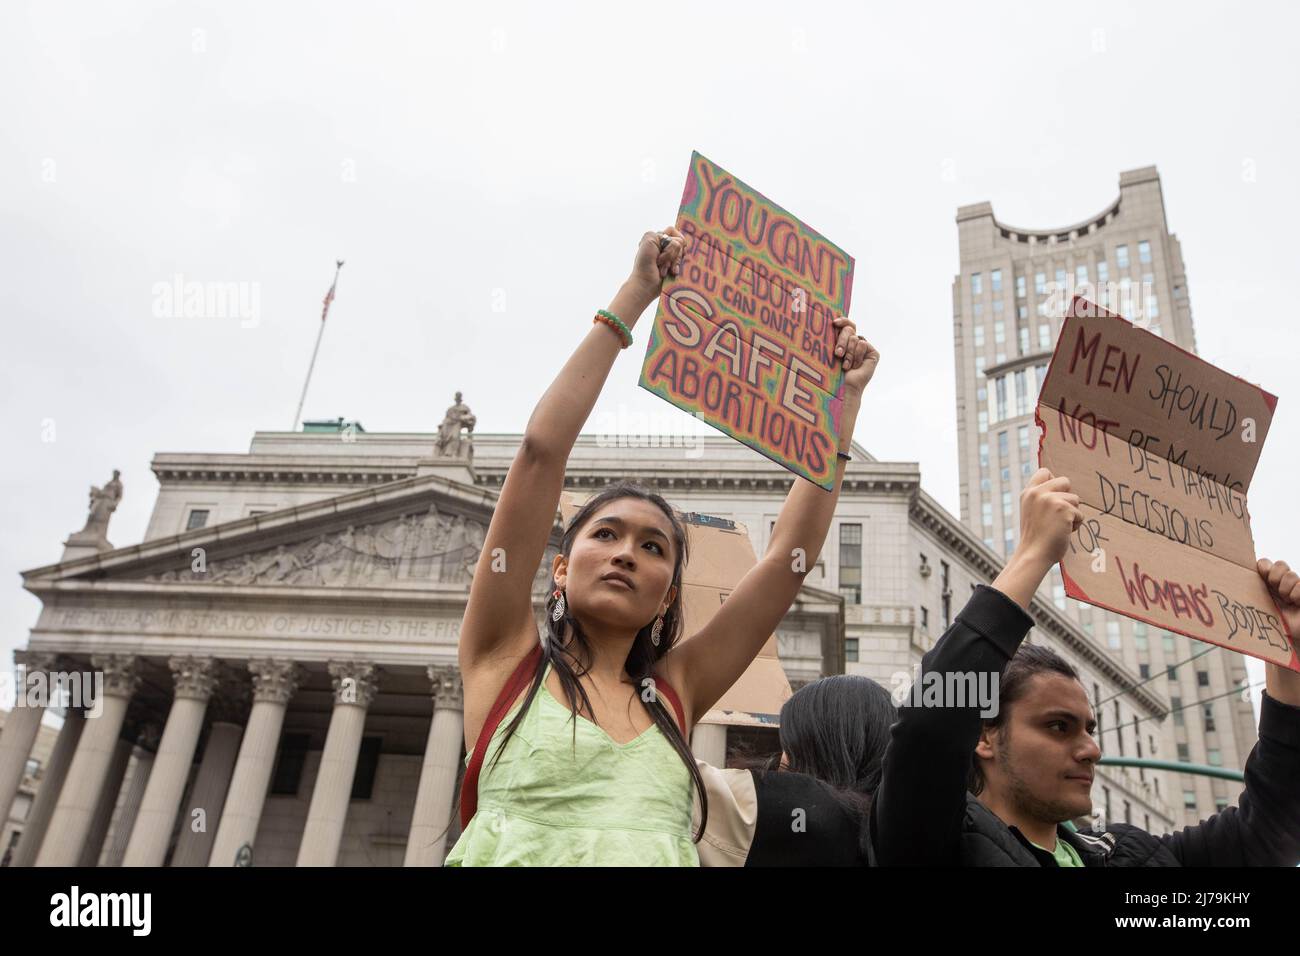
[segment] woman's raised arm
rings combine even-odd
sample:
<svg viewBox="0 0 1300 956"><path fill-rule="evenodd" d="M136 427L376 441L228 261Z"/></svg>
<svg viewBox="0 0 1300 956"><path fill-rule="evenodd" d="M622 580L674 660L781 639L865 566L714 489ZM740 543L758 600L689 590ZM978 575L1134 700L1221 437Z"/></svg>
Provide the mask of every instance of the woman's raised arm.
<svg viewBox="0 0 1300 956"><path fill-rule="evenodd" d="M590 414L621 346L621 336L605 324L592 323L579 345L535 407L499 496L473 579L459 641L459 659L468 697L474 671L511 667L530 650L537 637L531 603L531 586L553 527L567 460L579 433ZM645 233L638 247L632 272L607 309L631 328L659 294L661 283L670 270L680 270L680 259L686 244L678 231L670 226L663 234ZM473 704L467 699L467 729Z"/></svg>

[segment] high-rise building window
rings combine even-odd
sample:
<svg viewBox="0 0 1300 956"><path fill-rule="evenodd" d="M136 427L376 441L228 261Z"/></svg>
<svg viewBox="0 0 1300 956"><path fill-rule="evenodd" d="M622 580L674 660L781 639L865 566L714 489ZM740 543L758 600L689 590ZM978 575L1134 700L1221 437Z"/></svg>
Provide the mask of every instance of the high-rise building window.
<svg viewBox="0 0 1300 956"><path fill-rule="evenodd" d="M1022 477L1028 478L1032 475L1034 468L1034 462L1031 460L1025 460L1021 466L1021 471Z"/></svg>
<svg viewBox="0 0 1300 956"><path fill-rule="evenodd" d="M991 480L987 477L981 477L980 482L980 489L983 493L991 490Z"/></svg>
<svg viewBox="0 0 1300 956"><path fill-rule="evenodd" d="M1015 533L1013 529L1009 527L1004 530L1004 554L1009 556L1014 552L1015 546Z"/></svg>
<svg viewBox="0 0 1300 956"><path fill-rule="evenodd" d="M1003 300L999 298L993 300L993 311L996 315L1003 311Z"/></svg>
<svg viewBox="0 0 1300 956"><path fill-rule="evenodd" d="M1117 267L1121 269L1126 269L1130 266L1127 245L1120 245L1116 247L1116 255Z"/></svg>
<svg viewBox="0 0 1300 956"><path fill-rule="evenodd" d="M1020 425L1017 431L1019 448L1023 456L1029 453L1029 429L1027 425Z"/></svg>
<svg viewBox="0 0 1300 956"><path fill-rule="evenodd" d="M1150 665L1146 663L1141 663L1139 666L1139 674L1142 679L1148 679L1150 676Z"/></svg>
<svg viewBox="0 0 1300 956"><path fill-rule="evenodd" d="M973 305L973 314L977 320L978 319L981 318L983 313L983 304L978 302Z"/></svg>
<svg viewBox="0 0 1300 956"><path fill-rule="evenodd" d="M1118 621L1111 620L1106 622L1106 629L1108 646L1112 649L1119 649L1121 646L1120 626Z"/></svg>
<svg viewBox="0 0 1300 956"><path fill-rule="evenodd" d="M1088 268L1086 264L1081 264L1076 266L1076 283L1081 285L1082 284L1088 283Z"/></svg>
<svg viewBox="0 0 1300 956"><path fill-rule="evenodd" d="M1035 371L1036 387L1040 392L1044 381L1047 370L1047 363L1035 365Z"/></svg>
<svg viewBox="0 0 1300 956"><path fill-rule="evenodd" d="M1185 808L1189 810L1195 810L1197 803L1195 791L1190 789L1184 789L1183 794Z"/></svg>
<svg viewBox="0 0 1300 956"><path fill-rule="evenodd" d="M1010 482L1010 467L1003 467L1000 474L1001 476L1001 481L1005 484Z"/></svg>
<svg viewBox="0 0 1300 956"><path fill-rule="evenodd" d="M991 526L993 522L992 506L991 502L984 502L982 505L982 522L984 526Z"/></svg>
<svg viewBox="0 0 1300 956"><path fill-rule="evenodd" d="M996 421L1003 421L1007 416L1006 375L1000 375L995 380L996 406ZM1000 440L1000 449L1002 444Z"/></svg>
<svg viewBox="0 0 1300 956"><path fill-rule="evenodd" d="M1162 646L1164 651L1169 654L1175 653L1175 646L1174 635L1167 632L1162 634Z"/></svg>
<svg viewBox="0 0 1300 956"><path fill-rule="evenodd" d="M846 638L845 643L845 656L846 662L857 662L859 659L859 642L857 638Z"/></svg>
<svg viewBox="0 0 1300 956"><path fill-rule="evenodd" d="M1008 453L1008 432L1004 430L998 433L998 452L1000 461L1006 461Z"/></svg>
<svg viewBox="0 0 1300 956"><path fill-rule="evenodd" d="M1182 701L1180 697L1174 696L1170 696L1170 712L1174 719L1174 726L1184 726L1184 715L1182 711Z"/></svg>
<svg viewBox="0 0 1300 956"><path fill-rule="evenodd" d="M1210 684L1208 671L1202 670L1196 670L1197 684L1200 687L1209 687Z"/></svg>
<svg viewBox="0 0 1300 956"><path fill-rule="evenodd" d="M1030 398L1027 383L1027 369L1019 369L1014 373L1015 379L1017 410L1018 415L1028 414L1030 410Z"/></svg>
<svg viewBox="0 0 1300 956"><path fill-rule="evenodd" d="M1026 298L1026 281L1024 275L1018 275L1016 278L1016 292L1017 298Z"/></svg>
<svg viewBox="0 0 1300 956"><path fill-rule="evenodd" d="M1147 296L1145 303L1145 312L1146 316L1150 321L1159 317L1159 311L1157 298L1155 294Z"/></svg>
<svg viewBox="0 0 1300 956"><path fill-rule="evenodd" d="M840 536L839 567L839 592L852 604L861 604L862 534L862 524L841 523L839 532Z"/></svg>
<svg viewBox="0 0 1300 956"><path fill-rule="evenodd" d="M989 463L989 445L985 442L979 443L979 463L981 468L987 468Z"/></svg>
<svg viewBox="0 0 1300 956"><path fill-rule="evenodd" d="M1008 489L1001 492L1002 500L1002 513L1004 518L1010 517L1012 512L1012 493Z"/></svg>
<svg viewBox="0 0 1300 956"><path fill-rule="evenodd" d="M982 278L980 273L973 273L971 276L971 292L974 297L982 294Z"/></svg>
<svg viewBox="0 0 1300 956"><path fill-rule="evenodd" d="M985 334L984 327L981 323L974 326L974 343L975 347L980 349L984 348L985 342Z"/></svg>
<svg viewBox="0 0 1300 956"><path fill-rule="evenodd" d="M995 269L990 272L991 284L991 289L993 293L997 293L1001 291L1002 286L1001 281L1002 274L1000 269Z"/></svg>
<svg viewBox="0 0 1300 956"><path fill-rule="evenodd" d="M1098 281L1099 285L1108 282L1108 263L1104 259L1097 262L1096 268Z"/></svg>
<svg viewBox="0 0 1300 956"><path fill-rule="evenodd" d="M977 356L975 362L975 369L977 374L982 374L985 367L986 361L984 356Z"/></svg>
<svg viewBox="0 0 1300 956"><path fill-rule="evenodd" d="M1004 344L1005 340L1005 322L1000 318L994 319L994 340L995 344Z"/></svg>
<svg viewBox="0 0 1300 956"><path fill-rule="evenodd" d="M1150 243L1146 240L1142 240L1138 242L1139 262L1145 264L1151 262Z"/></svg>
<svg viewBox="0 0 1300 956"><path fill-rule="evenodd" d="M1139 624L1135 624L1134 629L1134 640L1136 649L1141 652L1149 652L1148 638L1146 632L1145 625ZM1139 633L1138 627L1143 628Z"/></svg>
<svg viewBox="0 0 1300 956"><path fill-rule="evenodd" d="M1058 290L1064 290L1067 286L1066 277L1067 273L1065 267L1058 267L1055 271L1055 280Z"/></svg>
<svg viewBox="0 0 1300 956"><path fill-rule="evenodd" d="M1018 318L1022 321L1028 318L1028 311L1027 306L1022 305L1018 307Z"/></svg>
<svg viewBox="0 0 1300 956"><path fill-rule="evenodd" d="M1039 348L1047 351L1051 346L1051 328L1049 323L1041 323L1038 328Z"/></svg>
<svg viewBox="0 0 1300 956"><path fill-rule="evenodd" d="M186 530L192 530L205 527L210 511L202 509L192 509L189 514L186 527Z"/></svg>
<svg viewBox="0 0 1300 956"><path fill-rule="evenodd" d="M1216 748L1207 748L1206 755L1207 764L1211 766L1222 766L1222 759L1220 750Z"/></svg>
<svg viewBox="0 0 1300 956"><path fill-rule="evenodd" d="M1018 329L1018 338L1019 354L1024 355L1029 349L1030 335L1030 331L1027 326L1021 325Z"/></svg>
<svg viewBox="0 0 1300 956"><path fill-rule="evenodd" d="M1190 758L1189 745L1186 743L1179 743L1177 746L1177 760L1181 762L1189 762Z"/></svg>
<svg viewBox="0 0 1300 956"><path fill-rule="evenodd" d="M1045 272L1040 271L1035 273L1035 288L1036 294L1046 294L1046 276Z"/></svg>
<svg viewBox="0 0 1300 956"><path fill-rule="evenodd" d="M1216 730L1216 725L1215 721L1214 708L1212 703L1205 703L1203 713L1204 730L1207 732L1212 732Z"/></svg>

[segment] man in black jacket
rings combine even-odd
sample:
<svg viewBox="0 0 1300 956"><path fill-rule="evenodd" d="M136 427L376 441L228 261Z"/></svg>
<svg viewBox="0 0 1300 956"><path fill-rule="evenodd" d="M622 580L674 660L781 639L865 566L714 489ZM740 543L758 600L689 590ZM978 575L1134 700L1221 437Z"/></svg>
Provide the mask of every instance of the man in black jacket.
<svg viewBox="0 0 1300 956"><path fill-rule="evenodd" d="M1300 855L1300 674L1268 663L1258 740L1245 765L1245 790L1238 804L1180 832L1157 837L1129 824L1109 824L1103 834L1075 832L1059 824L1092 811L1090 788L1100 751L1092 735L1096 726L1086 692L1070 666L1046 648L1031 646L1016 652L1033 623L1025 611L1047 571L1064 556L1070 534L1082 517L1068 481L1040 468L1021 495L1022 542L991 588L980 585L951 628L923 658L921 675L944 675L946 687L961 686L947 676L1001 674L998 714L992 715L967 701L928 706L920 694L901 707L884 760L882 780L872 808L871 826L878 865L1145 866L1297 865ZM1259 561L1259 568L1294 634L1300 634L1300 577L1281 562Z"/></svg>

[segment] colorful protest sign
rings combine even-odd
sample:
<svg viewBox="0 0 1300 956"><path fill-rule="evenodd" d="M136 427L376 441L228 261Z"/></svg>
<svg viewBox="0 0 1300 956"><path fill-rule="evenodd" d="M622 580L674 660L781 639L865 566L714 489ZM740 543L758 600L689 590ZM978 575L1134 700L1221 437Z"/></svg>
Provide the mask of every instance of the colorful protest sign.
<svg viewBox="0 0 1300 956"><path fill-rule="evenodd" d="M1300 671L1300 662L1281 614L1258 573L1246 496L1276 404L1276 397L1077 296L1069 306L1035 413L1041 431L1039 464L1070 479L1084 517L1060 566L1067 595L1150 624Z"/></svg>
<svg viewBox="0 0 1300 956"><path fill-rule="evenodd" d="M833 356L837 335L831 321L849 310L854 260L833 243L695 151L692 156L677 223L688 242L684 272L665 280L638 384L827 490L833 487L843 395L843 369Z"/></svg>

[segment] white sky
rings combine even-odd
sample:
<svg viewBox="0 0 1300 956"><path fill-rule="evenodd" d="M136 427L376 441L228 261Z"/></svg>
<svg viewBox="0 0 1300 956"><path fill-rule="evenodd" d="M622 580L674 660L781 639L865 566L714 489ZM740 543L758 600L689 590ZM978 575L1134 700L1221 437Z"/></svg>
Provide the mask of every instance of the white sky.
<svg viewBox="0 0 1300 956"><path fill-rule="evenodd" d="M855 436L879 458L920 461L925 488L958 512L950 284L957 265L956 207L990 199L999 219L1028 229L1070 224L1102 210L1117 196L1120 170L1157 164L1171 227L1182 242L1200 354L1281 396L1250 499L1259 554L1300 560L1292 475L1300 464L1295 322L1286 277L1295 267L1298 178L1296 7L1280 4L729 4L65 3L13 3L0 36L0 252L6 349L0 388L10 439L0 480L0 670L26 641L40 603L21 588L18 572L58 560L63 539L85 522L87 489L120 467L126 492L109 531L118 546L141 540L157 486L148 464L155 451L244 452L255 429L284 429L292 417L336 256L347 259L304 416L358 418L369 431L433 430L459 388L485 431L520 431L538 398L626 274L637 236L672 221L693 147L813 225L857 258L853 318L884 354ZM152 286L181 274L186 280L246 282L260 294L260 320L155 318ZM648 316L596 408L603 421L649 421L653 430L679 429L684 414L635 387Z"/></svg>

